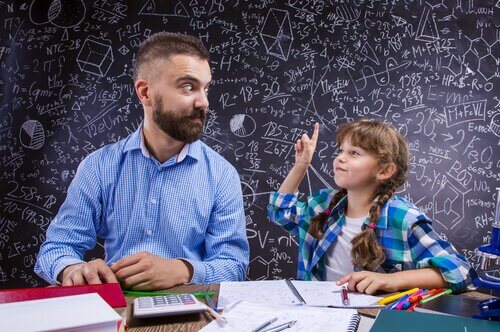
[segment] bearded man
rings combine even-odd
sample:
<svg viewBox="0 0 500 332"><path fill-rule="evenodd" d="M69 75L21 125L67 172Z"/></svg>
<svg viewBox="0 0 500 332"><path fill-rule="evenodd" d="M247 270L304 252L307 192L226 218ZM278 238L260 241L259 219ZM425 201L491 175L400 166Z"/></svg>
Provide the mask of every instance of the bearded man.
<svg viewBox="0 0 500 332"><path fill-rule="evenodd" d="M209 104L207 97L211 76L208 51L198 38L182 34L162 32L152 35L139 46L133 73L135 91L144 109L144 120L137 131L121 141L106 146L90 154L82 161L68 190L67 196L57 215L52 221L38 255L34 271L49 283L67 285L97 284L108 282L120 282L124 288L140 290L157 290L188 283L211 283L225 281L240 281L245 279L249 253L240 180L235 168L200 140ZM83 262L84 253L94 247L98 237L104 239L105 258Z"/></svg>

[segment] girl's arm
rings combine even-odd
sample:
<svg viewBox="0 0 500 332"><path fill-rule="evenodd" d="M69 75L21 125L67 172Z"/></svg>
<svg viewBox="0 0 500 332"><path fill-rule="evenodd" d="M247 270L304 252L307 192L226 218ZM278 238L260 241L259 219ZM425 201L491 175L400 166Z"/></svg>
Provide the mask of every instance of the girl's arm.
<svg viewBox="0 0 500 332"><path fill-rule="evenodd" d="M434 268L421 268L423 269L401 271L389 274L366 271L354 272L343 277L337 282L338 286L348 282L348 288L353 291L363 292L367 294L373 294L380 290L388 292L394 292L402 290L407 290L415 287L424 289L443 288L448 287L448 283L444 279L438 269Z"/></svg>
<svg viewBox="0 0 500 332"><path fill-rule="evenodd" d="M278 191L278 193L282 193L286 194L291 193L296 193L301 182L304 177L311 162L317 143L319 131L319 125L317 122L314 127L314 131L312 136L310 139L307 134L303 134L301 138L296 141L295 148L295 164L283 182Z"/></svg>

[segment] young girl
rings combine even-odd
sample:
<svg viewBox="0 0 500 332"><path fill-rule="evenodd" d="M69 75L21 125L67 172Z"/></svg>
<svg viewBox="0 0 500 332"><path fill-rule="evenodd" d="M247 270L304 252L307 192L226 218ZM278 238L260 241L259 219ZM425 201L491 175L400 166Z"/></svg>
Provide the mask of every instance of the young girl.
<svg viewBox="0 0 500 332"><path fill-rule="evenodd" d="M397 131L388 125L377 121L359 120L340 126L337 135L339 154L334 160L334 182L341 190L322 189L307 198L307 202L297 201L297 190L310 164L317 143L319 127L316 123L311 139L305 134L295 144L295 164L277 192L271 193L268 214L272 221L298 237L299 241L298 280L336 280L339 285L347 283L350 290L372 294L379 290L390 292L418 287L426 289L448 287L455 292L463 291L470 282L475 273L463 256L459 255L452 245L441 239L431 226L431 220L415 206L393 193L405 182L409 159L407 142Z"/></svg>

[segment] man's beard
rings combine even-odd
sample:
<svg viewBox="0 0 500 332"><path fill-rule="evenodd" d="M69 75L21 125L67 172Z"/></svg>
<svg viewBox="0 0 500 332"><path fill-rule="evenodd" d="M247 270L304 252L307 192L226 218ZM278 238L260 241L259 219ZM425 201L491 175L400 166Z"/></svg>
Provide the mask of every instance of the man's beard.
<svg viewBox="0 0 500 332"><path fill-rule="evenodd" d="M165 109L161 97L157 96L155 99L155 106L153 109L153 119L163 132L175 139L187 143L191 143L201 138L203 134L203 130L206 116L204 109L194 109L191 113L185 114L177 114L170 110ZM195 117L200 119L202 123L191 120Z"/></svg>

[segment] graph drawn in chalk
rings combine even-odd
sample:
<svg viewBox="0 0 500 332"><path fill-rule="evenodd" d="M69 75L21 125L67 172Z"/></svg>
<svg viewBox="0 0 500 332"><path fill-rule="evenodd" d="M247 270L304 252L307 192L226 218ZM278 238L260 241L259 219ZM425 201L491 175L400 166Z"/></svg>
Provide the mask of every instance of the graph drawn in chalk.
<svg viewBox="0 0 500 332"><path fill-rule="evenodd" d="M231 118L230 123L230 129L236 136L241 137L246 137L251 135L256 131L256 125L255 120L251 117L245 114L236 114Z"/></svg>
<svg viewBox="0 0 500 332"><path fill-rule="evenodd" d="M45 141L45 136L44 129L42 125L39 121L35 120L29 120L24 122L20 129L19 138L22 145L27 148L31 149L36 150L40 149L43 145Z"/></svg>

